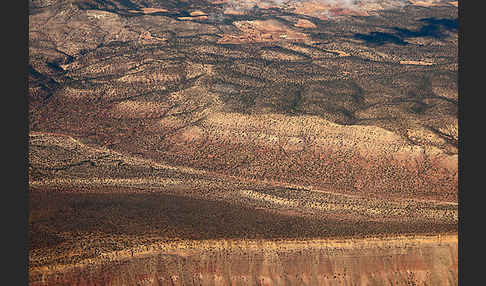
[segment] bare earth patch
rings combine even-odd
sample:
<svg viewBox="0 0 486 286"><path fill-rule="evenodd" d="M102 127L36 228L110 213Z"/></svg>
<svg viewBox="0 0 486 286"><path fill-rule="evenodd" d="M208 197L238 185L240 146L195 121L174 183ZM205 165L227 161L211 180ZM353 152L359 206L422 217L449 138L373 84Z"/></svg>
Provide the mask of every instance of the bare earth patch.
<svg viewBox="0 0 486 286"><path fill-rule="evenodd" d="M234 43L257 42L270 42L284 39L287 40L302 40L307 39L307 35L303 33L294 30L276 20L256 20L252 21L236 21L233 23L242 33L242 35L224 35L222 39L219 40L220 43Z"/></svg>
<svg viewBox="0 0 486 286"><path fill-rule="evenodd" d="M434 63L423 61L415 61L410 60L406 61L400 61L400 64L411 65L427 65L425 66L433 65Z"/></svg>
<svg viewBox="0 0 486 286"><path fill-rule="evenodd" d="M158 8L144 7L140 9L142 10L141 11L135 10L129 10L129 12L135 13L139 13L141 12L145 14L162 13L169 12L169 10L162 8Z"/></svg>
<svg viewBox="0 0 486 286"><path fill-rule="evenodd" d="M316 25L309 21L310 20L303 19L299 19L297 23L293 25L296 27L305 28L316 28Z"/></svg>

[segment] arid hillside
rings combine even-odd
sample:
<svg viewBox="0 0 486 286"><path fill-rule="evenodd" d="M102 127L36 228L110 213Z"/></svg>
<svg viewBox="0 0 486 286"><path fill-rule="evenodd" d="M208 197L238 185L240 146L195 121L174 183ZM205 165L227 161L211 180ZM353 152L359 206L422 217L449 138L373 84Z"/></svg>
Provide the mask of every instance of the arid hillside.
<svg viewBox="0 0 486 286"><path fill-rule="evenodd" d="M382 284L457 285L458 161L457 2L428 0L421 1L253 0L238 1L30 0L29 5L29 252L29 276L33 285L169 285L173 283L216 285L331 285ZM336 253L321 250L338 241L353 245ZM272 242L287 247L299 241L310 243L290 250L272 250ZM291 273L286 264L289 260L302 261L299 274ZM186 244L195 245L192 254L176 249ZM225 245L229 248L207 251L207 244ZM171 244L175 254L165 251ZM438 237L447 236L447 244Z"/></svg>
<svg viewBox="0 0 486 286"><path fill-rule="evenodd" d="M317 285L457 285L457 237L451 236L433 237L398 237L391 239L357 239L342 241L325 240L259 241L240 241L236 240L214 241L195 241L147 246L138 254L133 254L128 251L122 252L106 253L101 261L96 263L92 261L62 269L66 274L57 280L52 274L56 269L33 271L33 285L129 285Z"/></svg>

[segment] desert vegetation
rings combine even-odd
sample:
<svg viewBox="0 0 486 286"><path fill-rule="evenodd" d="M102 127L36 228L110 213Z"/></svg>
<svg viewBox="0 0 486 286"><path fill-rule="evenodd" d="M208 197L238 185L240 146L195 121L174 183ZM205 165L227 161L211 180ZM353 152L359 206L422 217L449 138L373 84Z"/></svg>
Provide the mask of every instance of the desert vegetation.
<svg viewBox="0 0 486 286"><path fill-rule="evenodd" d="M395 280L399 283L455 284L457 280L457 253L453 252L458 222L458 181L457 2L431 1L358 1L345 5L338 1L137 1L54 1L34 0L29 2L29 259L31 281L34 285L137 284L152 285L208 283L212 285L284 283L317 285L335 281L352 284L362 278L367 283ZM361 257L373 266L364 272L357 271L358 262L312 250L309 245L289 251L267 253L264 244L327 240L328 247L337 240L392 240L402 235L408 238L387 250L374 244L366 251L349 249L340 254ZM221 244L234 240L229 253L217 249L218 257L208 256L206 243ZM310 269L309 261L318 261L323 269L341 262L350 272L335 268L322 272ZM375 269L389 254L399 270ZM288 272L289 259L301 262L303 275ZM427 236L436 252L422 252L421 236ZM217 265L242 260L242 271ZM180 249L193 244L197 253L189 255ZM451 238L441 249L439 235ZM191 275L172 266L193 269ZM204 278L193 278L207 272L214 273Z"/></svg>

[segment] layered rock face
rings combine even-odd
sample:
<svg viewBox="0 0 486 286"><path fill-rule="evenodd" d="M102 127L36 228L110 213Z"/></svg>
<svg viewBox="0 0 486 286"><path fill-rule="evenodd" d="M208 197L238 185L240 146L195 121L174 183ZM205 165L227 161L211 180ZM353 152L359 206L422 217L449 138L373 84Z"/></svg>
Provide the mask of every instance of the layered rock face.
<svg viewBox="0 0 486 286"><path fill-rule="evenodd" d="M194 242L181 245L176 244L160 246L163 250L156 251L152 250L136 256L127 258L128 253L113 254L102 263L73 267L65 271L62 277L39 272L34 277L31 285L200 285L457 285L457 237L451 236L400 238L391 239L357 239L345 241L256 241Z"/></svg>

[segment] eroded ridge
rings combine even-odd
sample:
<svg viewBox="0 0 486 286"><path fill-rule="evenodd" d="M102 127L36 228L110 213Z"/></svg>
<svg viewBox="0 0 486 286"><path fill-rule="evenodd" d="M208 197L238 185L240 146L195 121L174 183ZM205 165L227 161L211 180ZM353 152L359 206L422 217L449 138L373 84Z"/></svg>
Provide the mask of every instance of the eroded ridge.
<svg viewBox="0 0 486 286"><path fill-rule="evenodd" d="M171 166L137 157L129 156L104 148L91 147L69 136L43 133L31 134L29 158L31 162L30 203L30 231L31 235L30 266L34 269L49 269L112 257L111 253L127 253L136 249L160 249L165 242L176 241L217 239L221 240L269 239L286 240L290 239L349 238L368 236L382 236L393 237L399 234L439 233L453 233L457 231L457 203L426 200L395 198L383 198L341 193L332 189L322 189L288 184L275 181L251 180L183 167Z"/></svg>
<svg viewBox="0 0 486 286"><path fill-rule="evenodd" d="M136 250L120 251L103 254L102 258L88 260L76 265L54 267L48 270L36 269L31 272L32 285L50 285L55 278L57 285L88 285L92 283L101 283L107 285L119 285L137 283L149 285L231 285L235 284L254 285L262 283L266 285L296 284L329 285L336 283L347 285L355 283L370 283L385 284L391 281L396 285L423 284L432 284L457 285L457 236L456 235L353 239L347 240L280 240L276 241L254 240L234 240L190 241L144 246ZM56 279L54 273L58 274Z"/></svg>

